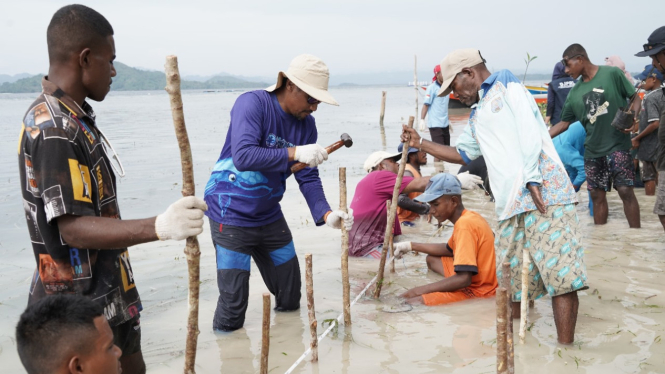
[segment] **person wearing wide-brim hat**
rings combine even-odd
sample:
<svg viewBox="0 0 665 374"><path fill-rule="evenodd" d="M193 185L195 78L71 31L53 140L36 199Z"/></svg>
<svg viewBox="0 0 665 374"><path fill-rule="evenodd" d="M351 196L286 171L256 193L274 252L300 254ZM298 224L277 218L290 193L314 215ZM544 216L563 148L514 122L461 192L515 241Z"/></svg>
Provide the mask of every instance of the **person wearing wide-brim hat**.
<svg viewBox="0 0 665 374"><path fill-rule="evenodd" d="M284 193L286 180L291 174L290 167L296 162L304 162L310 166L294 174L310 209L315 224L340 229L342 224L350 230L353 223L352 212L333 211L326 200L317 168L328 156L324 148L316 144L318 136L313 113L321 102L338 105L328 90L329 72L325 63L315 56L304 54L294 58L287 70L279 72L276 84L264 90L250 91L239 96L231 111L231 121L222 150L205 190L205 199L210 209L206 213L210 220L212 237L216 251L218 288L220 293L213 321L214 330L232 331L243 327L247 307L251 258L253 258L269 290L275 297L275 311L297 310L300 306L301 290L300 269L291 234L279 204Z"/></svg>
<svg viewBox="0 0 665 374"><path fill-rule="evenodd" d="M661 105L660 110L659 122L657 132L660 145L656 163L656 168L658 172L658 181L656 189L656 201L654 209L654 213L658 215L663 228L665 229L665 105ZM658 70L661 74L665 74L665 25L655 30L648 38L647 43L643 45L643 51L637 53L635 56L642 57L650 57L654 68ZM662 97L665 93L665 88L661 88L661 92L654 92L653 96L658 96ZM656 121L655 117L652 122Z"/></svg>

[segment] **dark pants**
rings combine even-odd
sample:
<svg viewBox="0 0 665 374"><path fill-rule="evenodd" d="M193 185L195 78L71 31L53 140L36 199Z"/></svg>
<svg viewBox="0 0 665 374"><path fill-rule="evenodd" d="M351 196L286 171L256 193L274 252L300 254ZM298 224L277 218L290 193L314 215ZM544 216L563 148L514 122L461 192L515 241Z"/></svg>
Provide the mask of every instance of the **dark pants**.
<svg viewBox="0 0 665 374"><path fill-rule="evenodd" d="M289 228L284 217L275 222L261 227L240 227L220 224L210 219L212 238L216 248L217 266L217 282L220 293L213 321L214 330L231 331L243 327L248 303L249 289L250 263L253 258L269 291L275 296L275 311L297 310L300 306L301 291L301 279L299 265Z"/></svg>
<svg viewBox="0 0 665 374"><path fill-rule="evenodd" d="M429 128L430 135L433 142L440 144L449 146L450 144L450 138L449 125L448 127L442 128Z"/></svg>

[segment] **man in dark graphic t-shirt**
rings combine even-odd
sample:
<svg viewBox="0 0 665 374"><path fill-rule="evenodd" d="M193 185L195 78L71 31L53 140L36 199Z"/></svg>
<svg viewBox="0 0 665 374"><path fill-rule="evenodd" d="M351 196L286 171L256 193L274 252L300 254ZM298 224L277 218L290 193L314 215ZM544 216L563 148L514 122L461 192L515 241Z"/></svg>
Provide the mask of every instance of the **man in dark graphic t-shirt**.
<svg viewBox="0 0 665 374"><path fill-rule="evenodd" d="M585 151L585 170L587 177L587 184L592 198L595 224L606 224L608 215L608 208L606 194L614 186L623 202L625 215L631 228L640 228L639 205L633 190L634 178L634 170L633 159L630 153L631 146L630 129L626 131L617 130L611 124L618 110L627 106L628 101L636 91L619 68L606 66L598 66L591 63L584 48L578 44L573 44L564 51L562 63L565 67L565 72L575 79L582 77L571 90L564 105L561 116L561 121L550 129L550 135L553 137L566 130L574 121L580 121L586 130ZM635 99L632 109L635 113L639 113L640 101Z"/></svg>

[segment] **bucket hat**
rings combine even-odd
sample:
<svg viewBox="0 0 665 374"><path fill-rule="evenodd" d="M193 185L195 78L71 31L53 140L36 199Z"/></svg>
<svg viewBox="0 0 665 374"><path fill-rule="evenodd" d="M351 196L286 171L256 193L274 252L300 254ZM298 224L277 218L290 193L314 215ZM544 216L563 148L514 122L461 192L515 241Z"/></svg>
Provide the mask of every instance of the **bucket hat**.
<svg viewBox="0 0 665 374"><path fill-rule="evenodd" d="M665 25L652 32L648 39L647 43L643 45L643 51L636 53L635 56L640 57L652 56L660 52L665 49Z"/></svg>
<svg viewBox="0 0 665 374"><path fill-rule="evenodd" d="M294 58L291 62L286 72L279 71L276 84L266 88L266 91L272 92L281 87L284 83L284 79L287 78L292 81L295 85L310 96L319 101L329 104L338 106L339 105L328 91L329 77L329 70L326 64L322 60L315 56L307 54L303 54Z"/></svg>

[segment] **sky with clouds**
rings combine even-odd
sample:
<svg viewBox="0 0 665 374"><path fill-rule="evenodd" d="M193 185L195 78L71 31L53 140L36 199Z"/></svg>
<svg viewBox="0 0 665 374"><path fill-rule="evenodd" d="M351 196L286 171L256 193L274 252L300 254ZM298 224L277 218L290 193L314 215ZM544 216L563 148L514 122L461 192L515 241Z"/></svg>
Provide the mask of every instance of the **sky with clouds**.
<svg viewBox="0 0 665 374"><path fill-rule="evenodd" d="M327 63L332 74L402 71L412 69L414 53L418 56L419 66L434 66L449 52L455 49L472 47L480 49L490 68L523 71L526 52L538 56L529 69L532 73L549 73L565 48L576 41L586 47L593 62L603 64L606 56L617 54L624 60L629 71L641 71L648 59L634 57L654 29L665 24L662 16L649 16L650 10L663 9L662 0L646 0L635 3L611 0L567 0L548 2L535 0L473 1L394 1L390 0L280 1L253 0L241 1L196 1L80 0L104 15L114 27L118 61L140 68L162 70L165 55L178 54L182 74L212 75L221 72L247 76L272 76L278 70L286 69L290 60L301 52L317 55ZM68 2L56 0L23 0L7 2L0 15L0 74L44 73L48 70L45 30L53 13Z"/></svg>

